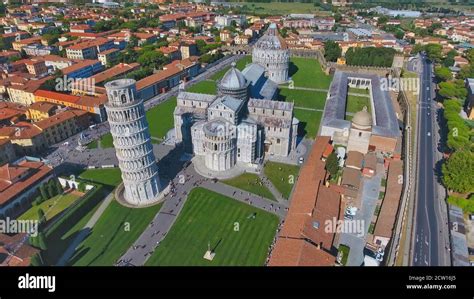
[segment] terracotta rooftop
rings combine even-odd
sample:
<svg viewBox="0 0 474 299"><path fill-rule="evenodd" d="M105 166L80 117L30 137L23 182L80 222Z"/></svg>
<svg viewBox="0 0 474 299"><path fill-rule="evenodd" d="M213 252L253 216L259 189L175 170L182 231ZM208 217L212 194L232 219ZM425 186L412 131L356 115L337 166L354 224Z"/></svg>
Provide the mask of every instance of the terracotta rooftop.
<svg viewBox="0 0 474 299"><path fill-rule="evenodd" d="M52 108L56 107L56 105L48 102L41 101L39 102L35 102L31 104L28 108L30 110L34 110L39 111L44 113L48 113Z"/></svg>
<svg viewBox="0 0 474 299"><path fill-rule="evenodd" d="M63 112L54 115L46 119L36 122L35 125L39 128L43 130L49 128L58 124L82 115L86 114L87 112L82 110L78 110L74 109L75 110L67 110Z"/></svg>
<svg viewBox="0 0 474 299"><path fill-rule="evenodd" d="M345 163L347 167L352 167L354 168L361 169L363 164L364 156L363 154L357 151L349 151L347 155L347 159L346 159Z"/></svg>
<svg viewBox="0 0 474 299"><path fill-rule="evenodd" d="M386 190L379 215L376 223L374 232L374 236L379 236L389 238L392 236L392 231L394 226L401 197L403 185L403 181L401 183L399 179L401 175L403 178L403 162L400 160L392 160L389 165Z"/></svg>
<svg viewBox="0 0 474 299"><path fill-rule="evenodd" d="M142 79L137 82L136 85L137 90L140 90L149 86L156 83L169 78L180 73L181 71L180 69L175 66L171 65L171 66L167 65L165 70L161 70L156 73Z"/></svg>
<svg viewBox="0 0 474 299"><path fill-rule="evenodd" d="M283 238L279 238L274 248L268 265L271 266L334 266L336 260L334 256L327 252L318 248L312 244L301 239Z"/></svg>
<svg viewBox="0 0 474 299"><path fill-rule="evenodd" d="M62 68L62 73L65 75L67 75L78 70L101 62L97 61L99 60L80 60L80 61L70 66L63 69Z"/></svg>
<svg viewBox="0 0 474 299"><path fill-rule="evenodd" d="M38 182L47 176L51 174L53 170L48 166L41 162L35 162L23 161L16 165L9 164L3 165L0 171L0 207L6 203L29 188L33 186ZM29 171L31 174L14 182L12 182L9 180L20 172L24 173L24 171Z"/></svg>
<svg viewBox="0 0 474 299"><path fill-rule="evenodd" d="M98 84L110 78L111 78L124 74L136 69L140 66L138 63L134 63L128 64L120 63L102 72L99 73L89 78L94 80L96 85L97 84Z"/></svg>
<svg viewBox="0 0 474 299"><path fill-rule="evenodd" d="M52 91L44 90L38 90L34 93L35 97L42 97L59 101L71 103L76 103L79 99L79 97L77 96L61 93Z"/></svg>
<svg viewBox="0 0 474 299"><path fill-rule="evenodd" d="M313 145L310 155L301 170L294 190L292 199L286 219L276 243L270 259L269 265L274 266L280 265L285 266L311 265L325 266L334 265L335 257L326 251L331 250L334 234L326 233L324 230L325 221L334 217L339 219L340 199L340 195L332 189L326 187L322 185L326 175L325 164L321 159L322 155L330 141L330 137L324 136L318 136Z"/></svg>

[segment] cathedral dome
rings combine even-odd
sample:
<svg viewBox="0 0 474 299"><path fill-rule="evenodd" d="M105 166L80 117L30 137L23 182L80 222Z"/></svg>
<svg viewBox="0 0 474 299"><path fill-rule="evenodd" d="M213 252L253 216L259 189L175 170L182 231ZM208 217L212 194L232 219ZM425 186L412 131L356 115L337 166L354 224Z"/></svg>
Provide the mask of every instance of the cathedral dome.
<svg viewBox="0 0 474 299"><path fill-rule="evenodd" d="M353 125L360 128L366 128L372 126L372 118L371 114L367 111L367 107L365 105L364 108L360 111L354 114L352 121Z"/></svg>
<svg viewBox="0 0 474 299"><path fill-rule="evenodd" d="M240 89L245 88L247 87L247 83L245 78L241 72L234 66L236 66L235 62L233 62L230 69L226 72L222 79L221 78L220 84L223 88L232 89Z"/></svg>

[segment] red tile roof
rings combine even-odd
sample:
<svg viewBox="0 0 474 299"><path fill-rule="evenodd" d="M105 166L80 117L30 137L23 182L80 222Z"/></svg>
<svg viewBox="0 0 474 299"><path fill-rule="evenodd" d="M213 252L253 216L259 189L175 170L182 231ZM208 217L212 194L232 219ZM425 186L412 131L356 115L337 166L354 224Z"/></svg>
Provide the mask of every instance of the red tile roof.
<svg viewBox="0 0 474 299"><path fill-rule="evenodd" d="M77 96L61 93L52 91L44 90L36 90L38 91L34 92L35 97L42 97L59 101L71 103L76 103L79 99L79 97Z"/></svg>

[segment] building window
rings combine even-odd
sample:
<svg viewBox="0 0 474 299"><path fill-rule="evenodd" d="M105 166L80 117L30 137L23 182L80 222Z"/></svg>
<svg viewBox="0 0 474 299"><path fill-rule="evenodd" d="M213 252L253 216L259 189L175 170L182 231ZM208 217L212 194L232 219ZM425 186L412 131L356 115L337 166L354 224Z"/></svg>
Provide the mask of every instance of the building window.
<svg viewBox="0 0 474 299"><path fill-rule="evenodd" d="M278 137L277 142L277 144L280 144L280 139Z"/></svg>
<svg viewBox="0 0 474 299"><path fill-rule="evenodd" d="M363 136L362 135L362 132L359 132L359 137Z"/></svg>

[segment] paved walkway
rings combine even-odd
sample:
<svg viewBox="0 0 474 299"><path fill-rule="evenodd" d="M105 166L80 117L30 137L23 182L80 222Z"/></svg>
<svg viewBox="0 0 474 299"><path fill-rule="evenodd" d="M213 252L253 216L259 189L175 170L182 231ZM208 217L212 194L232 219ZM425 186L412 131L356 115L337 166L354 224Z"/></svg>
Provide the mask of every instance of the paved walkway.
<svg viewBox="0 0 474 299"><path fill-rule="evenodd" d="M270 180L263 173L259 175L260 178L264 184L273 195L277 201L281 204L285 206L288 206L288 202L276 188Z"/></svg>
<svg viewBox="0 0 474 299"><path fill-rule="evenodd" d="M74 240L64 253L57 263L57 266L65 266L70 259L76 251L76 249L81 243L89 234L94 226L105 210L107 208L114 198L114 194L115 193L111 192L100 205L96 212L92 216L91 218L81 230Z"/></svg>
<svg viewBox="0 0 474 299"><path fill-rule="evenodd" d="M319 109L311 108L296 106L293 108L303 110L314 111L318 111L322 112L325 110L323 109Z"/></svg>
<svg viewBox="0 0 474 299"><path fill-rule="evenodd" d="M304 90L309 91L324 92L328 93L328 89L313 88L303 87L297 87L295 86L290 88L289 86L283 85L279 85L279 88L287 89Z"/></svg>

